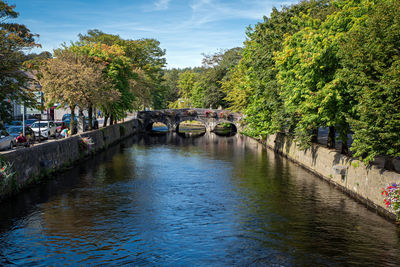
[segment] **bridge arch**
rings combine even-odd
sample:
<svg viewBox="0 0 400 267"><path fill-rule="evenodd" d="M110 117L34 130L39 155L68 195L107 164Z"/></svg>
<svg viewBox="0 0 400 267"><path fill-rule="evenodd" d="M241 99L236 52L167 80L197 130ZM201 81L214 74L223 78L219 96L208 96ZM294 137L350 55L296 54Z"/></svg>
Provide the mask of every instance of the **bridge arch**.
<svg viewBox="0 0 400 267"><path fill-rule="evenodd" d="M217 120L212 130L214 133L224 135L233 135L237 133L238 131L238 126L234 122L226 120Z"/></svg>
<svg viewBox="0 0 400 267"><path fill-rule="evenodd" d="M239 122L242 118L242 115L239 113L232 112L225 110L216 110L202 109L198 108L192 109L187 108L185 109L172 109L164 110L146 111L142 111L138 112L137 117L142 124L141 130L148 131L152 129L152 125L156 122L160 122L165 124L169 131L174 131L179 132L179 125L183 122L188 120L201 122L205 127L207 132L212 132L218 124L225 123L229 123L235 126L231 128L237 132L239 129Z"/></svg>
<svg viewBox="0 0 400 267"><path fill-rule="evenodd" d="M170 131L172 127L170 122L164 119L160 118L155 118L148 121L143 125L144 129L146 132L153 131L153 128L154 124L160 123L165 125L167 129L167 131Z"/></svg>
<svg viewBox="0 0 400 267"><path fill-rule="evenodd" d="M180 126L184 124L186 122L195 121L200 123L199 129L200 128L204 127L204 132L208 130L207 129L208 123L206 121L199 118L194 117L188 118L183 117L183 118L178 119L175 123L175 130L176 132L180 132Z"/></svg>

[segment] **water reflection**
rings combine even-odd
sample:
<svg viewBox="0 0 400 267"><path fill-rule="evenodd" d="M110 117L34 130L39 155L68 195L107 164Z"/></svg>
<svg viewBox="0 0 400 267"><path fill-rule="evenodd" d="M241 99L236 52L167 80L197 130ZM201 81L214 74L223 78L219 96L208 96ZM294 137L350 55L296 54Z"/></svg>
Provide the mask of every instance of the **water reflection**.
<svg viewBox="0 0 400 267"><path fill-rule="evenodd" d="M97 156L12 200L1 205L2 215L0 222L0 265L56 265L61 263L75 265L216 265L281 265L285 266L348 265L396 266L400 264L400 234L396 226L376 215L308 172L269 151L265 151L261 145L242 136L220 137L214 134L205 133L202 137L194 138L182 137L176 134L135 136Z"/></svg>

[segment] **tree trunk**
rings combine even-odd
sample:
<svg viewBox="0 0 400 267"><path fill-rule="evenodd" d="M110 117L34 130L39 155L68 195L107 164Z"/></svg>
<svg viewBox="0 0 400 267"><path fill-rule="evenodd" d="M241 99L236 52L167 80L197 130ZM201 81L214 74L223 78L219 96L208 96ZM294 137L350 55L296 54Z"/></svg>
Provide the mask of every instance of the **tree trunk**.
<svg viewBox="0 0 400 267"><path fill-rule="evenodd" d="M92 105L89 105L88 112L88 129L89 131L93 130L93 109Z"/></svg>
<svg viewBox="0 0 400 267"><path fill-rule="evenodd" d="M83 133L85 129L85 119L83 113L83 111L80 107L79 109L79 113L78 128L77 126L78 130L78 133Z"/></svg>
<svg viewBox="0 0 400 267"><path fill-rule="evenodd" d="M104 118L103 127L106 127L107 126L107 122L109 117L108 114L104 114Z"/></svg>
<svg viewBox="0 0 400 267"><path fill-rule="evenodd" d="M335 148L335 128L334 126L330 126L329 129L327 143L327 147L331 149L334 148Z"/></svg>
<svg viewBox="0 0 400 267"><path fill-rule="evenodd" d="M317 143L318 141L318 128L314 128L312 131L311 142L313 143Z"/></svg>
<svg viewBox="0 0 400 267"><path fill-rule="evenodd" d="M110 118L110 125L113 125L114 121L114 115L111 115Z"/></svg>
<svg viewBox="0 0 400 267"><path fill-rule="evenodd" d="M342 144L341 153L345 155L349 155L349 148L347 144L347 139L346 141L342 141Z"/></svg>
<svg viewBox="0 0 400 267"><path fill-rule="evenodd" d="M70 130L71 136L75 134L75 130L74 132L75 126L74 128L75 124L75 106L72 106L71 109L71 115L70 126Z"/></svg>

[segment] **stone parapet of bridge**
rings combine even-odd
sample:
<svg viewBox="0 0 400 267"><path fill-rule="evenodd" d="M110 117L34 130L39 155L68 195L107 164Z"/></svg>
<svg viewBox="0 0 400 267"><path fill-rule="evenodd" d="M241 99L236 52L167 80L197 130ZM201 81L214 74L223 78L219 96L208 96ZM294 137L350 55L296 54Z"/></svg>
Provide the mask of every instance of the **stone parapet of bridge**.
<svg viewBox="0 0 400 267"><path fill-rule="evenodd" d="M170 109L146 111L141 111L137 113L137 118L140 122L142 131L147 131L151 130L153 124L159 122L165 124L168 128L169 131L178 131L180 123L187 121L198 121L202 123L205 127L207 132L212 132L218 124L225 123L229 123L235 126L236 130L239 131L241 127L242 114L225 110L206 109L196 108L187 108L183 109Z"/></svg>

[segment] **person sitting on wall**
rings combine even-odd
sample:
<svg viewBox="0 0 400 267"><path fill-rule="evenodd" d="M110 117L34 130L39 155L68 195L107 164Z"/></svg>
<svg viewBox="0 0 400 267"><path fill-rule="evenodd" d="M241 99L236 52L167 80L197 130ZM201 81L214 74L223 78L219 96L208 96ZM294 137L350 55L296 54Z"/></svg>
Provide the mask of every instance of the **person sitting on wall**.
<svg viewBox="0 0 400 267"><path fill-rule="evenodd" d="M62 138L63 136L63 138L68 137L68 129L66 128L64 128L61 132L60 134Z"/></svg>
<svg viewBox="0 0 400 267"><path fill-rule="evenodd" d="M24 136L22 132L20 134L16 139L16 143L19 144L25 144L27 141L26 137Z"/></svg>

